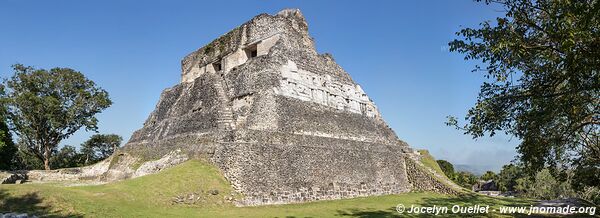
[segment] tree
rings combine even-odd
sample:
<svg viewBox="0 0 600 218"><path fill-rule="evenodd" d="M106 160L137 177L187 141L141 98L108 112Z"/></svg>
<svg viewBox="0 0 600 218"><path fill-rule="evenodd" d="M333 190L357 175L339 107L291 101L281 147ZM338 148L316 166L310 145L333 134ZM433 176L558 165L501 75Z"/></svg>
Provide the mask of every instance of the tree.
<svg viewBox="0 0 600 218"><path fill-rule="evenodd" d="M531 177L527 176L526 177L522 177L515 180L515 185L514 189L523 196L526 197L531 196L527 194L530 190L532 186L532 182L533 184Z"/></svg>
<svg viewBox="0 0 600 218"><path fill-rule="evenodd" d="M516 191L517 179L521 178L525 176L522 169L517 165L513 164L509 164L503 166L501 171L500 172L497 177L497 183L499 190L504 192L509 191Z"/></svg>
<svg viewBox="0 0 600 218"><path fill-rule="evenodd" d="M595 188L586 187L586 190L592 190L587 193L582 189L578 194L571 186L571 180L560 181L551 173L551 169L545 168L536 173L534 177L526 175L515 180L514 190L517 191L520 196L525 197L549 200L561 198L565 198L582 197L586 199L594 199L586 194L593 194L595 189Z"/></svg>
<svg viewBox="0 0 600 218"><path fill-rule="evenodd" d="M454 174L455 174L453 165L449 162L445 160L437 160L437 162L440 167L444 173L448 178L453 178Z"/></svg>
<svg viewBox="0 0 600 218"><path fill-rule="evenodd" d="M552 199L556 199L558 196L556 190L559 184L556 180L552 175L548 169L544 169L536 174L534 182L531 187L530 192L532 196L537 198L549 200Z"/></svg>
<svg viewBox="0 0 600 218"><path fill-rule="evenodd" d="M473 174L469 172L465 172L461 171L462 172L457 172L455 175L454 181L459 185L466 188L471 189L473 185L477 182L477 177Z"/></svg>
<svg viewBox="0 0 600 218"><path fill-rule="evenodd" d="M12 139L12 136L6 123L6 108L4 104L0 104L0 170L9 170L13 167L14 163L15 156L17 151L17 149ZM0 86L0 94L5 93L4 88Z"/></svg>
<svg viewBox="0 0 600 218"><path fill-rule="evenodd" d="M497 180L497 175L492 171L487 171L479 178L482 180L488 181L489 180Z"/></svg>
<svg viewBox="0 0 600 218"><path fill-rule="evenodd" d="M0 116L0 170L11 170L14 166L14 162L17 149L13 141L12 142L12 137L7 125L4 120Z"/></svg>
<svg viewBox="0 0 600 218"><path fill-rule="evenodd" d="M52 168L56 169L59 168L65 168L78 167L83 166L84 162L82 155L82 154L78 153L75 147L68 145L64 145L59 151L54 154L50 161Z"/></svg>
<svg viewBox="0 0 600 218"><path fill-rule="evenodd" d="M120 145L122 141L122 137L118 135L112 134L96 134L91 136L88 140L81 145L81 151L84 157L86 165L92 164L102 160L108 157L113 154Z"/></svg>
<svg viewBox="0 0 600 218"><path fill-rule="evenodd" d="M476 65L473 71L482 71L488 79L482 86L475 106L469 110L465 118L466 124L459 126L456 118L450 116L447 125L453 125L476 138L488 134L492 136L497 132L502 131L521 140L518 146L519 157L531 175L548 165L552 168L573 166L585 161L595 163L587 165L600 169L600 145L599 141L600 111L600 18L600 2L596 0L566 1L552 0L541 1L523 0L486 0L486 4L494 4L503 8L506 13L504 17L498 17L495 22L485 21L477 28L466 28L457 32L458 38L449 43L451 51L464 54L466 60L480 60L483 66Z"/></svg>
<svg viewBox="0 0 600 218"><path fill-rule="evenodd" d="M44 169L44 165L42 160L41 160L35 155L29 152L29 150L25 144L21 141L23 140L18 140L16 146L18 150L16 153L14 164L14 169L25 170L37 170Z"/></svg>
<svg viewBox="0 0 600 218"><path fill-rule="evenodd" d="M14 76L5 82L6 92L2 97L7 109L8 124L26 146L29 152L44 162L44 168L49 171L52 152L62 140L68 137L84 126L87 131L96 131L98 121L94 115L109 107L112 103L107 92L96 85L93 81L89 80L81 73L69 68L36 69L18 64L13 66Z"/></svg>

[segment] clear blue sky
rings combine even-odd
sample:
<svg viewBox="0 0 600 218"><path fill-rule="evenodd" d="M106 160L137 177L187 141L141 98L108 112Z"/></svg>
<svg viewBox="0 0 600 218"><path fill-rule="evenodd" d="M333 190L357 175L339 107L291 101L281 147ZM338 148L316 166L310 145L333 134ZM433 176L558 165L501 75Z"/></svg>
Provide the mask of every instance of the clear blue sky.
<svg viewBox="0 0 600 218"><path fill-rule="evenodd" d="M309 23L309 31L315 39L318 51L331 53L339 64L361 85L378 106L384 117L400 138L417 148L427 148L439 159L446 159L456 164L489 165L497 168L513 159L517 140L503 136L474 140L458 131L444 125L447 115L462 116L474 104L483 76L470 71L475 63L463 61L462 55L448 52L447 45L461 25L474 27L484 20L503 15L491 7L468 0L438 1L246 1L86 1L72 0L50 1L0 0L0 72L2 77L12 76L11 65L20 63L40 68L69 67L80 71L109 92L114 104L100 115L100 133L116 133L128 139L133 131L141 127L145 119L154 108L162 90L177 84L180 78L180 60L184 56L260 13L273 14L284 8L300 8ZM81 131L62 143L78 145L93 133Z"/></svg>

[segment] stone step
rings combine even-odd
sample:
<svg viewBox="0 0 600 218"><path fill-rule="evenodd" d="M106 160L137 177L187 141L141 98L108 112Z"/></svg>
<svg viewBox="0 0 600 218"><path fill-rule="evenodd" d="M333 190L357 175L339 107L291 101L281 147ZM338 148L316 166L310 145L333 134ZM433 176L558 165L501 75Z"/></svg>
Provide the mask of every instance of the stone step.
<svg viewBox="0 0 600 218"><path fill-rule="evenodd" d="M230 100L227 95L227 92L225 91L223 83L222 78L216 78L217 83L213 83L216 90L217 98L219 100L225 104L220 108L217 111L218 116L217 120L217 124L218 128L223 129L230 130L234 129L234 122L232 109L231 109L229 104Z"/></svg>
<svg viewBox="0 0 600 218"><path fill-rule="evenodd" d="M233 129L234 125L229 123L220 123L222 124L218 124L217 127L224 129L223 128Z"/></svg>

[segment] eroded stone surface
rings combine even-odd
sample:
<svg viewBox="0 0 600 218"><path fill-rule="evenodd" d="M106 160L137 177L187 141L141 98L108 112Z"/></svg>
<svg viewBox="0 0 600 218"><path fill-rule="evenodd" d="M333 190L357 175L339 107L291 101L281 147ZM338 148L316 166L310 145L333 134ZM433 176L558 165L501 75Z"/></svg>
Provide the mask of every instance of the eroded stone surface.
<svg viewBox="0 0 600 218"><path fill-rule="evenodd" d="M24 174L20 172L16 172L0 171L0 184L16 184L21 183L21 181L28 179L26 178L28 177Z"/></svg>
<svg viewBox="0 0 600 218"><path fill-rule="evenodd" d="M236 202L240 206L249 205L276 204L400 193L412 190L429 190L447 193L452 192L411 160L412 149L389 128L376 106L360 86L336 63L331 55L317 53L306 22L299 10L287 9L275 15L261 14L182 59L181 83L165 90L155 108L142 127L134 133L123 149L104 162L78 171L60 171L65 178L95 178L102 181L118 180L157 172L191 158L203 158L209 160L220 169L231 184L244 198ZM45 179L54 176L50 173L39 177Z"/></svg>
<svg viewBox="0 0 600 218"><path fill-rule="evenodd" d="M180 150L176 150L166 155L159 160L144 162L135 172L132 177L134 178L150 174L156 173L164 169L174 166L183 162L189 159L187 155L182 154Z"/></svg>
<svg viewBox="0 0 600 218"><path fill-rule="evenodd" d="M159 102L142 129L135 132L126 147L127 152L157 155L166 155L170 150L177 149L194 156L205 156L218 166L236 190L246 197L237 204L242 205L274 204L400 193L413 189L407 173L405 155L412 151L408 145L397 138L396 134L386 124L376 106L360 86L338 65L330 54L318 54L308 33L308 25L299 10L283 10L275 15L262 14L187 56L182 61L182 83L164 91Z"/></svg>
<svg viewBox="0 0 600 218"><path fill-rule="evenodd" d="M0 213L0 218L37 218L37 216L33 215L29 215L26 213Z"/></svg>

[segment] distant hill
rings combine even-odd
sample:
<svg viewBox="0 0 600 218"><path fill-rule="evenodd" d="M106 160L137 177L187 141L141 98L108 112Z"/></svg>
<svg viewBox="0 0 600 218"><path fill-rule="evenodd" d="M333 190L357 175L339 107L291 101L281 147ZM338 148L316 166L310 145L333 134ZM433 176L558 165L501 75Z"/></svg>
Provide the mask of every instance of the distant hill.
<svg viewBox="0 0 600 218"><path fill-rule="evenodd" d="M496 173L500 172L499 171L496 167L489 165L475 165L459 164L455 164L454 167L455 171L463 171L472 173L478 176L484 175L483 174L487 171L492 171Z"/></svg>

